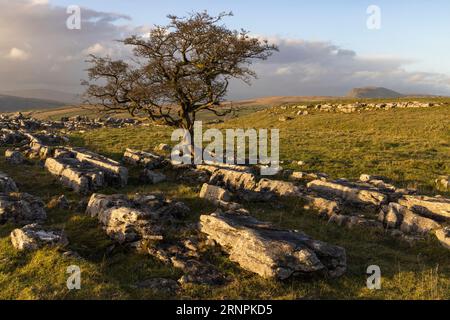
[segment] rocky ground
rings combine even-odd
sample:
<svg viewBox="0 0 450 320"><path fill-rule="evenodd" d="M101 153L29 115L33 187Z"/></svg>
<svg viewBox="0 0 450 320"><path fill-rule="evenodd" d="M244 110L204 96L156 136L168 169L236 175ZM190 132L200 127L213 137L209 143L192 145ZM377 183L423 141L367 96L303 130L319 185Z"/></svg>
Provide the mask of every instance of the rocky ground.
<svg viewBox="0 0 450 320"><path fill-rule="evenodd" d="M358 178L335 178L319 171L303 170L304 160L283 158L284 169L275 177L260 177L256 167L212 165L184 166L173 164L167 156L169 148L164 139L152 142L153 148L139 148L131 142L117 154L103 153L91 143L80 144L78 136L101 130L139 130L141 123L130 120L91 120L81 117L51 121L36 120L17 115L2 118L0 140L5 154L0 177L2 247L0 281L5 297L61 298L66 295L86 297L113 297L114 287L120 298L183 297L207 297L211 289L215 297L285 298L368 297L378 294L364 289L365 266L379 263L386 272L387 291L377 293L384 297L423 297L432 292L432 298L448 298L450 235L449 231L450 199L446 197L448 189L448 170L444 169L433 181L435 191L409 186L399 186L396 179L372 174L377 172L363 171ZM33 274L37 264L46 269L46 263L55 264L43 273L61 272L64 265L77 264L86 270L85 292L66 292L63 273L38 285ZM358 112L390 112L394 109L445 107L435 103L407 103L398 104L355 104L350 107L332 106L335 111L345 113L354 106ZM279 107L276 112L287 118L291 108L304 111L311 107ZM420 266L412 262L414 256L421 257ZM242 287L242 282L253 285L253 289ZM403 278L406 288L397 287ZM269 109L264 113L271 115L275 110ZM322 105L312 110L326 110ZM12 273L14 280L6 281Z"/></svg>

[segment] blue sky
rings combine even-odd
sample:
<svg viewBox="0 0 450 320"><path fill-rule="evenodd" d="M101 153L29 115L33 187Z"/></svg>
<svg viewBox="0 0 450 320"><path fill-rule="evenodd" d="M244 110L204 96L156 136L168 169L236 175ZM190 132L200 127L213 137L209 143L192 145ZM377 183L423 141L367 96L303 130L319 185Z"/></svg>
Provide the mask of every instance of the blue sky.
<svg viewBox="0 0 450 320"><path fill-rule="evenodd" d="M306 1L298 0L258 1L254 0L165 0L50 0L52 4L63 5L76 4L101 11L124 13L132 18L131 24L141 25L164 24L166 14L171 13L182 15L187 12L207 9L211 14L223 11L233 11L235 16L227 21L227 25L238 28L242 27L258 34L270 35L319 41L330 41L340 46L354 50L363 55L400 57L415 60L407 69L450 73L450 59L447 58L450 51L450 0L389 0L356 1L352 0L337 1L325 0ZM367 7L373 4L381 7L382 29L375 31L366 29Z"/></svg>

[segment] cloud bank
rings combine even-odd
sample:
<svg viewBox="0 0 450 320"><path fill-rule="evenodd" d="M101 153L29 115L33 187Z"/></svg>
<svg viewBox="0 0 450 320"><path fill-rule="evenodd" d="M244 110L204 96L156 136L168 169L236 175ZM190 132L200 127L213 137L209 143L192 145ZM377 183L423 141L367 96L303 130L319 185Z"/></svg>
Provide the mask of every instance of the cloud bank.
<svg viewBox="0 0 450 320"><path fill-rule="evenodd" d="M66 12L66 8L51 5L45 0L0 0L0 71L0 91L41 88L77 92L81 91L80 80L85 78L86 56L91 53L126 58L130 52L115 41L131 34L143 34L147 29L143 27L131 27L131 17L115 13L99 12L82 7L82 16L81 30L70 30L66 28L66 21L69 16ZM258 75L250 87L242 83L234 82L230 89L230 98L235 99L275 95L343 95L353 87L372 86L383 86L404 93L450 94L450 76L443 74L406 71L406 67L413 62L407 58L383 57L365 57L352 50L340 47L328 42L318 42L272 37L269 41L278 45L281 52L276 53L267 61L254 64L254 68Z"/></svg>

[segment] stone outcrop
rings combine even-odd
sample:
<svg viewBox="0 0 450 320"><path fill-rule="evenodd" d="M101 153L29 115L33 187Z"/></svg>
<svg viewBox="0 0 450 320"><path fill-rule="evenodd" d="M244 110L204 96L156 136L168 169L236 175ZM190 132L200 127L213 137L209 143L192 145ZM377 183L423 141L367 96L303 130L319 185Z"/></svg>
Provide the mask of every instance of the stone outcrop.
<svg viewBox="0 0 450 320"><path fill-rule="evenodd" d="M18 192L18 188L14 180L6 174L2 172L0 172L0 192L5 193Z"/></svg>
<svg viewBox="0 0 450 320"><path fill-rule="evenodd" d="M22 154L19 150L9 149L8 148L5 152L5 159L9 164L16 165L22 164L24 161L25 160Z"/></svg>
<svg viewBox="0 0 450 320"><path fill-rule="evenodd" d="M353 216L337 214L333 214L330 218L328 222L336 224L343 227L352 228L356 226L366 228L378 228L382 229L383 227L382 223L372 219L369 219L363 216L357 216L353 215Z"/></svg>
<svg viewBox="0 0 450 320"><path fill-rule="evenodd" d="M107 186L115 186L122 187L126 185L128 178L128 170L124 167L120 166L119 163L97 154L81 149L59 149L55 151L55 158L47 158L44 166L50 173L58 177L62 184L67 187L72 189L76 192L83 194L89 194Z"/></svg>
<svg viewBox="0 0 450 320"><path fill-rule="evenodd" d="M56 231L52 230L47 231L43 229L43 228L36 224L30 224L32 225L27 225L22 228L13 230L10 235L12 244L15 249L22 251L29 251L36 250L40 248L45 246L58 247L63 247L68 244L68 240L66 236L63 231Z"/></svg>
<svg viewBox="0 0 450 320"><path fill-rule="evenodd" d="M211 177L210 184L219 185L224 187L232 191L249 190L255 190L257 186L257 183L255 175L251 173L237 171L224 169L218 169L213 173Z"/></svg>
<svg viewBox="0 0 450 320"><path fill-rule="evenodd" d="M88 194L107 186L104 171L95 166L86 163L84 164L73 158L47 158L44 166L51 174L57 177L63 185L81 194Z"/></svg>
<svg viewBox="0 0 450 320"><path fill-rule="evenodd" d="M440 224L433 220L419 215L415 213L411 210L406 207L401 205L397 203L391 203L387 206L384 206L380 212L379 217L379 221L383 223L387 228L395 229L399 229L403 232L407 234L426 234L431 233L436 230L441 228Z"/></svg>
<svg viewBox="0 0 450 320"><path fill-rule="evenodd" d="M202 187L200 192L199 197L207 200L212 202L216 204L221 201L229 202L231 200L231 196L229 192L226 190L222 188L217 186L211 185L205 183Z"/></svg>
<svg viewBox="0 0 450 320"><path fill-rule="evenodd" d="M336 201L316 196L310 195L303 195L302 198L306 203L307 204L306 209L311 209L311 208L315 210L319 213L319 215L326 217L330 217L334 215L339 213L341 211L341 207L339 203Z"/></svg>
<svg viewBox="0 0 450 320"><path fill-rule="evenodd" d="M450 228L448 227L447 227L437 230L435 234L440 243L445 247L445 248L450 249Z"/></svg>
<svg viewBox="0 0 450 320"><path fill-rule="evenodd" d="M122 160L126 163L137 166L142 166L148 169L157 169L162 167L165 161L163 157L147 152L136 150L130 149L126 149Z"/></svg>
<svg viewBox="0 0 450 320"><path fill-rule="evenodd" d="M307 184L308 189L318 193L321 195L339 198L346 202L349 202L356 205L361 205L380 206L388 201L388 197L384 194L374 188L368 188L345 182L329 181L315 180Z"/></svg>
<svg viewBox="0 0 450 320"><path fill-rule="evenodd" d="M398 203L423 216L425 216L435 220L450 220L450 199L440 197L412 196L406 195L399 199Z"/></svg>
<svg viewBox="0 0 450 320"><path fill-rule="evenodd" d="M125 186L127 185L128 177L128 172L127 168L123 167L118 162L98 154L82 148L70 148L69 151L73 154L74 158L83 163L87 163L94 166L99 168L105 173L105 177L107 181L114 185Z"/></svg>
<svg viewBox="0 0 450 320"><path fill-rule="evenodd" d="M156 172L152 170L145 168L141 174L140 176L140 180L145 183L153 184L157 184L163 182L167 180L167 176L162 173Z"/></svg>
<svg viewBox="0 0 450 320"><path fill-rule="evenodd" d="M22 132L15 130L4 128L3 127L0 131L0 146L15 145L19 145L27 143L27 138Z"/></svg>
<svg viewBox="0 0 450 320"><path fill-rule="evenodd" d="M93 194L89 201L86 211L91 217L96 217L107 233L111 238L120 243L128 243L143 240L163 240L163 231L162 227L163 223L184 216L189 212L189 208L181 202L174 202L167 200L160 196L156 195L137 195L133 200L124 195L109 195Z"/></svg>
<svg viewBox="0 0 450 320"><path fill-rule="evenodd" d="M277 229L267 223L261 222L249 216L215 213L211 215L202 215L200 218L201 230L217 243L230 255L230 259L249 271L256 273L265 278L286 279L292 276L320 274L334 277L342 275L346 269L346 254L343 248L318 241L298 232Z"/></svg>
<svg viewBox="0 0 450 320"><path fill-rule="evenodd" d="M289 196L298 196L300 193L300 189L292 183L284 181L277 180L261 179L257 185L256 192L271 192L277 195L282 197Z"/></svg>
<svg viewBox="0 0 450 320"><path fill-rule="evenodd" d="M0 224L9 222L22 225L42 222L47 218L44 208L44 203L38 198L26 193L0 193Z"/></svg>

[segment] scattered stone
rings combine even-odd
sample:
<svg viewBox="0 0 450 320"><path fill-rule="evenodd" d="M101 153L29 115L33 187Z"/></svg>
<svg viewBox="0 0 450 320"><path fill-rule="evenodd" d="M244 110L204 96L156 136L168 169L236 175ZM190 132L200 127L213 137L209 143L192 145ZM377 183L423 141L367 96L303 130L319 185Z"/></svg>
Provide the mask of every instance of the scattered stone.
<svg viewBox="0 0 450 320"><path fill-rule="evenodd" d="M65 196L66 195L60 195L62 196L52 198L48 204L47 203L47 208L51 209L55 208L62 209L68 209L70 205L69 206L69 202Z"/></svg>
<svg viewBox="0 0 450 320"><path fill-rule="evenodd" d="M66 246L68 243L67 237L65 236L64 232L60 231L48 231L41 229L43 228L36 224L30 224L32 225L27 225L20 229L16 229L11 232L11 241L14 248L21 251L29 251L36 250L44 246L49 246L56 247L54 246L62 247Z"/></svg>
<svg viewBox="0 0 450 320"><path fill-rule="evenodd" d="M6 174L2 172L0 172L0 192L5 193L18 192L18 189L16 184L15 181Z"/></svg>
<svg viewBox="0 0 450 320"><path fill-rule="evenodd" d="M105 173L105 177L108 182L113 185L118 185L122 187L127 186L128 174L128 170L117 162L113 160L82 148L70 148L69 150L74 156L78 160L83 163L87 163L101 169Z"/></svg>
<svg viewBox="0 0 450 320"><path fill-rule="evenodd" d="M163 278L154 278L150 279L147 279L136 284L136 287L142 289L149 289L155 292L159 292L166 295L174 295L179 289L179 284L175 280Z"/></svg>
<svg viewBox="0 0 450 320"><path fill-rule="evenodd" d="M0 193L0 224L3 224L7 222L23 225L44 222L47 216L44 207L44 203L38 198L26 193Z"/></svg>
<svg viewBox="0 0 450 320"><path fill-rule="evenodd" d="M18 165L23 163L25 159L20 151L16 150L7 149L5 152L5 160L10 164L14 165Z"/></svg>
<svg viewBox="0 0 450 320"><path fill-rule="evenodd" d="M330 218L328 222L330 223L334 223L340 226L346 227L351 229L355 226L366 228L377 228L382 229L383 225L379 222L375 220L364 218L366 217L360 216L350 216L337 214L333 214Z"/></svg>
<svg viewBox="0 0 450 320"><path fill-rule="evenodd" d="M436 231L435 235L442 245L448 249L450 249L450 229L449 227L445 227Z"/></svg>
<svg viewBox="0 0 450 320"><path fill-rule="evenodd" d="M105 179L105 172L93 165L86 163L83 164L75 158L47 158L44 167L52 174L58 177L62 184L80 194L88 194L107 186Z"/></svg>
<svg viewBox="0 0 450 320"><path fill-rule="evenodd" d="M155 155L151 153L147 152L130 149L127 148L124 154L123 159L126 163L137 166L142 166L148 169L157 169L162 167L164 163L164 158L158 155Z"/></svg>
<svg viewBox="0 0 450 320"><path fill-rule="evenodd" d="M386 195L374 189L365 188L361 186L354 184L347 183L342 181L338 182L332 182L319 180L315 180L307 184L307 186L309 189L317 192L326 196L327 195L340 198L345 201L358 205L370 205L379 206L387 202L388 199Z"/></svg>
<svg viewBox="0 0 450 320"><path fill-rule="evenodd" d="M163 226L164 222L169 222L184 216L190 211L188 207L182 203L169 201L158 195L136 195L132 200L124 195L109 195L93 194L90 199L85 212L92 217L97 217L107 234L114 240L120 243L129 243L141 240L163 240Z"/></svg>
<svg viewBox="0 0 450 320"><path fill-rule="evenodd" d="M383 223L389 228L398 228L405 233L410 234L424 234L432 232L432 231L440 228L440 225L436 222L428 218L423 217L415 213L406 207L401 205L397 203L390 203L387 207L383 207L379 215L379 220Z"/></svg>
<svg viewBox="0 0 450 320"><path fill-rule="evenodd" d="M319 274L335 277L345 274L346 266L346 254L343 248L315 240L299 232L277 229L267 223L261 222L249 216L215 213L211 215L202 215L200 218L201 230L220 245L230 256L231 260L238 263L244 269L256 273L265 278L287 279L292 276Z"/></svg>
<svg viewBox="0 0 450 320"><path fill-rule="evenodd" d="M145 168L147 169L144 169L140 177L140 180L145 183L153 184L157 184L166 181L167 177L164 174L152 171L152 170Z"/></svg>
<svg viewBox="0 0 450 320"><path fill-rule="evenodd" d="M259 182L255 191L258 192L272 192L277 195L281 197L290 196L295 196L300 194L300 189L292 183L290 182L276 180L262 179Z"/></svg>
<svg viewBox="0 0 450 320"><path fill-rule="evenodd" d="M318 211L319 215L324 216L329 218L330 217L334 215L339 213L341 210L339 203L335 201L320 197L309 195L305 195L307 196L302 196L302 200L303 199L307 202L308 206L309 206ZM309 210L309 207L305 208Z"/></svg>
<svg viewBox="0 0 450 320"><path fill-rule="evenodd" d="M288 116L282 116L281 118L280 116L278 120L281 122L285 122L293 120L295 118Z"/></svg>
<svg viewBox="0 0 450 320"><path fill-rule="evenodd" d="M213 265L201 259L198 252L197 248L191 249L187 248L184 244L177 243L175 244L167 244L163 245L161 244L148 248L148 253L164 263L170 264L174 267L183 271L183 276L178 281L181 285L190 284L215 285L222 285L226 280L223 274L218 271Z"/></svg>
<svg viewBox="0 0 450 320"><path fill-rule="evenodd" d="M229 192L226 190L222 188L217 186L211 185L205 183L202 187L200 192L199 197L207 200L212 202L216 204L220 201L228 202L231 200L231 196Z"/></svg>
<svg viewBox="0 0 450 320"><path fill-rule="evenodd" d="M169 152L173 149L172 148L171 146L167 144L162 143L160 144L159 145L155 147L155 151L160 151Z"/></svg>
<svg viewBox="0 0 450 320"><path fill-rule="evenodd" d="M256 189L257 185L256 178L252 173L242 172L230 170L222 169L218 169L212 174L209 184L218 185L224 187L229 190L233 191L250 190L252 191Z"/></svg>
<svg viewBox="0 0 450 320"><path fill-rule="evenodd" d="M413 196L406 195L399 199L398 203L408 208L418 214L438 221L444 220L450 220L450 199L445 198L441 197Z"/></svg>

